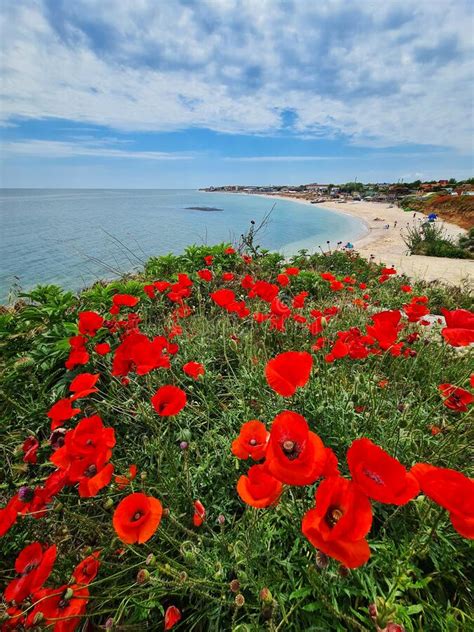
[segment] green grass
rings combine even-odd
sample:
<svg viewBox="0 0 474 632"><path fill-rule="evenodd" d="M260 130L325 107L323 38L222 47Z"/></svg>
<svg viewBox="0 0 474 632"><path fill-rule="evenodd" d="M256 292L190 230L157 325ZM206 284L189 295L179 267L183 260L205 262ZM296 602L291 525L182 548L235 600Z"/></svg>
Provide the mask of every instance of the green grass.
<svg viewBox="0 0 474 632"><path fill-rule="evenodd" d="M116 473L125 473L131 462L138 465L138 475L131 487L121 492L113 483L93 498L79 498L76 488L69 487L60 493L43 520L21 519L0 542L0 589L14 576L13 561L21 548L34 540L58 543L58 558L48 586L66 583L74 566L89 552L100 548L102 564L91 591L86 620L98 629L110 618L122 630L160 630L165 607L174 603L184 614L176 630L251 632L261 630L283 631L374 630L367 607L376 601L380 613L411 631L452 631L472 629L472 545L451 527L447 513L422 496L402 507L374 503L374 524L368 537L373 555L367 565L346 574L335 561L320 569L315 550L301 533L301 517L314 503L315 486L287 487L278 506L260 511L243 505L234 489L239 476L247 471L250 463L236 460L229 449L243 422L258 418L270 427L273 417L285 408L301 413L338 457L342 475L349 475L344 454L354 439L367 436L408 467L420 460L469 473L469 450L472 445L472 413L452 414L442 403L436 386L447 382L467 388L472 367L472 353L458 353L441 342L440 333L412 324L408 331L422 331L415 358L372 356L363 361L339 360L332 364L324 362L324 352L314 352L315 368L307 386L290 399L281 398L268 387L264 375L265 362L284 350L310 350L312 339L301 325L288 321L286 333L275 332L249 318L241 320L212 304L208 294L222 284L214 280L211 285L197 281L190 302L194 315L181 321L180 349L169 370L158 369L145 376L134 376L126 388L110 375L111 357L94 356L84 370L101 373L100 392L82 401L84 414L98 413L106 425L115 427L117 442L112 459ZM127 292L140 296L141 331L150 335L162 335L170 325L170 302L163 296L151 302L142 291L144 281L172 278L177 272L192 272L204 266L202 256L213 252L215 277L224 269L273 281L283 268L280 256L264 253L248 266L219 247L190 247L184 255L152 258L141 277L92 287L77 297L49 285L24 296L19 306L1 311L0 320L2 418L0 422L0 507L24 484L36 484L51 472L47 410L66 394L70 379L81 370L65 371L69 337L75 334L78 311L93 309L106 316L114 292ZM330 255L297 256L293 262L304 270L279 295L288 298L305 289L310 292L307 311L337 304L342 310L322 334L330 338L352 326L364 327L371 312L399 307L410 299L398 289L408 280L397 276L380 285L379 268L354 255L337 252ZM124 546L116 537L111 524L113 508L131 489L158 497L169 511L154 537L143 545ZM158 418L149 402L158 385L174 383L186 391L189 403L177 417ZM414 294L427 294L432 314L442 308L471 307L472 299L466 290L414 283ZM368 284L368 289L334 294L319 276L325 270L342 277L348 274ZM37 466L23 464L19 447L27 435L34 434L42 441ZM207 373L197 382L185 376L180 367L192 359L203 363ZM201 529L192 527L193 500L200 498L208 513ZM355 307L351 300L367 292L371 295L368 311ZM272 596L270 603L261 602L259 592L268 587ZM143 568L150 573L146 582L137 584L137 574ZM245 596L244 606L236 606L236 593ZM444 430L433 437L429 426L438 426ZM237 593L229 589L231 580L239 580ZM381 379L389 380L386 389L377 385ZM188 450L179 449L182 441L189 442ZM355 412L354 406L365 406L364 413ZM252 312L262 305L253 299Z"/></svg>

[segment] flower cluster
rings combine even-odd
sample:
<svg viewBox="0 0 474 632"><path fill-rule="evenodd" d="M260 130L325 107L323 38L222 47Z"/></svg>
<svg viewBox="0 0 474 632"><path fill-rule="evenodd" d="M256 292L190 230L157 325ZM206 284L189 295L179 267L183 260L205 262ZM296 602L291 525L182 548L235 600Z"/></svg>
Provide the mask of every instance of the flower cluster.
<svg viewBox="0 0 474 632"><path fill-rule="evenodd" d="M269 427L256 418L242 424L239 435L232 440L231 452L239 459L256 462L237 481L237 495L249 506L260 509L276 505L288 486L318 485L315 494L315 506L302 515L302 533L318 550L353 569L368 561L370 554L367 538L373 521L373 502L402 506L422 493L447 510L454 528L465 538L474 538L473 480L454 470L419 462L409 469L366 436L354 440L345 455L350 478L342 476L336 454L314 430L315 423L295 410L301 390L307 388L317 362L364 360L372 356L386 357L395 362L416 357L415 345L431 324L427 296L413 296L398 309L378 310L371 300L367 284L350 275L339 279L331 272L322 273L320 282L331 296L347 296L347 305L367 316L361 328L338 329L342 308L334 304L321 309L309 304L311 293L298 287L300 268L286 266L272 279L258 279L249 256L240 257L231 246L223 251L232 269L216 272L212 255L207 255L194 273L179 273L171 280L155 280L144 285L142 295L114 294L105 312L80 311L75 334L69 340L69 353L65 363L67 382L61 398L48 401L43 440L30 433L23 437L20 452L26 468L37 468L40 484L21 486L0 510L0 536L4 536L19 519L42 519L65 488L82 499L94 499L113 482L120 499L108 499L114 510L109 525L101 525L126 545L142 545L152 538L171 511L143 485L142 491L135 491L138 468L129 462L115 474L114 453L120 433L114 420L97 405L106 401L108 387L127 394L133 379L147 392L148 413L160 424L168 424L177 415L189 414L194 389L215 379L212 368L186 354L185 322L197 309L193 299L204 297L210 314L227 314L231 321L280 337L291 329L302 333L303 348L281 352L267 362L263 373L270 389L292 403L275 416ZM57 547L34 541L20 552L15 563L15 576L4 589L8 618L1 630L51 624L56 632L76 630L87 607L91 585L99 570L99 551L92 552L74 570L70 582L56 588L45 587L56 559ZM445 324L438 339L455 348L474 344L474 313L460 309L443 311ZM474 400L472 393L458 385L444 383L438 386L442 402L453 414L466 412ZM169 317L160 321L159 335L145 333L140 306L160 307ZM204 529L208 514L200 498L189 498L189 528ZM173 604L166 609L163 626L168 630L181 620L181 611ZM394 268L383 268L376 283L384 284L396 275ZM413 289L402 284L403 302ZM237 260L245 268L242 275L234 267ZM88 372L98 365L106 368L97 372ZM231 339L236 346L240 338L232 333ZM179 444L186 456L187 441ZM149 381L151 373L162 385Z"/></svg>

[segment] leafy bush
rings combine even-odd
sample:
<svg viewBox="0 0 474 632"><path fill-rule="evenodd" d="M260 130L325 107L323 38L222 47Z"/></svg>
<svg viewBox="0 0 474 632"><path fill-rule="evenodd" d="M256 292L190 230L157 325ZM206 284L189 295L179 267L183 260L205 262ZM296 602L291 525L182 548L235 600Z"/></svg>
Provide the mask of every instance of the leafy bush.
<svg viewBox="0 0 474 632"><path fill-rule="evenodd" d="M446 231L441 225L434 223L427 222L417 226L409 226L403 236L404 241L408 248L410 254L440 257L468 259L472 257L470 250L464 248L463 244L467 244L466 240L460 241L459 247L446 235Z"/></svg>

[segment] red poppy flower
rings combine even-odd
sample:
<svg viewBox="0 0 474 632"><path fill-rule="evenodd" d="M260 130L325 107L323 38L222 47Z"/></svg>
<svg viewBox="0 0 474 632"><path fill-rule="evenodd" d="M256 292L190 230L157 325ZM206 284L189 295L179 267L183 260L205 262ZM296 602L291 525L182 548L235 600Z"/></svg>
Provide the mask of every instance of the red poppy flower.
<svg viewBox="0 0 474 632"><path fill-rule="evenodd" d="M411 472L417 479L424 494L449 512L453 527L464 537L474 540L474 480L457 471L446 468L440 468L429 464L419 463L412 467Z"/></svg>
<svg viewBox="0 0 474 632"><path fill-rule="evenodd" d="M235 293L231 290L224 288L210 294L211 299L219 306L225 308L231 303L235 300Z"/></svg>
<svg viewBox="0 0 474 632"><path fill-rule="evenodd" d="M204 375L205 371L204 367L201 363L192 361L183 365L183 370L185 374L191 377L196 380L198 379L200 375Z"/></svg>
<svg viewBox="0 0 474 632"><path fill-rule="evenodd" d="M96 335L98 329L99 329L103 326L104 320L100 315L95 312L91 311L87 311L79 313L78 325L78 329L81 334L93 337Z"/></svg>
<svg viewBox="0 0 474 632"><path fill-rule="evenodd" d="M233 273L229 272L224 272L222 275L222 280L226 282L228 282L234 280L235 276Z"/></svg>
<svg viewBox="0 0 474 632"><path fill-rule="evenodd" d="M96 496L98 492L110 483L114 470L114 466L110 463L106 464L99 468L98 468L93 464L88 465L84 472L84 475L79 482L78 491L80 497L87 498Z"/></svg>
<svg viewBox="0 0 474 632"><path fill-rule="evenodd" d="M208 256L204 256L203 258L207 266L208 266L212 265L214 257L212 256L214 255L206 255Z"/></svg>
<svg viewBox="0 0 474 632"><path fill-rule="evenodd" d="M14 601L19 604L30 594L40 589L49 576L56 560L56 545L53 545L43 550L43 546L38 542L34 542L23 549L16 558L15 565L15 571L21 576L12 580L5 589L4 596L6 601Z"/></svg>
<svg viewBox="0 0 474 632"><path fill-rule="evenodd" d="M399 322L401 318L401 314L399 310L394 310L390 311L386 311L375 314L371 317L375 325L367 325L366 328L367 334L377 340L382 350L387 350L396 343L397 337L400 330Z"/></svg>
<svg viewBox="0 0 474 632"><path fill-rule="evenodd" d="M75 394L71 398L72 401L82 398L88 395L93 393L98 392L99 388L94 387L100 376L99 374L83 373L76 376L72 381L68 389Z"/></svg>
<svg viewBox="0 0 474 632"><path fill-rule="evenodd" d="M244 475L239 478L237 485L237 492L241 499L247 504L256 508L264 508L276 504L281 494L283 487L282 483L268 473L265 465L254 465L249 470L247 476Z"/></svg>
<svg viewBox="0 0 474 632"><path fill-rule="evenodd" d="M289 278L286 274L282 273L277 275L277 282L281 285L279 286L285 287L290 283L290 279Z"/></svg>
<svg viewBox="0 0 474 632"><path fill-rule="evenodd" d="M39 447L39 442L34 436L28 436L25 440L22 446L23 456L23 462L28 463L37 464L37 451Z"/></svg>
<svg viewBox="0 0 474 632"><path fill-rule="evenodd" d="M332 273L324 272L326 273L321 273L320 275L322 279L328 281L328 282L332 282L336 280L333 274Z"/></svg>
<svg viewBox="0 0 474 632"><path fill-rule="evenodd" d="M350 481L341 477L331 477L324 480L319 486L315 495L316 503L316 508L310 510L304 515L302 523L302 532L306 536L313 546L329 556L334 558L349 568L356 568L366 563L370 556L370 550L365 537L370 530L372 523L372 512L370 502L357 485Z"/></svg>
<svg viewBox="0 0 474 632"><path fill-rule="evenodd" d="M134 371L139 375L144 375L157 368L169 368L169 358L164 352L168 344L167 339L162 336L156 336L151 342L143 333L130 333L115 350L112 368L112 375L117 376L127 376L130 371Z"/></svg>
<svg viewBox="0 0 474 632"><path fill-rule="evenodd" d="M236 253L235 249L231 246L229 246L224 250L224 254L231 255Z"/></svg>
<svg viewBox="0 0 474 632"><path fill-rule="evenodd" d="M321 477L327 478L331 476L339 476L340 474L338 467L338 460L334 452L331 448L325 447L325 461L323 470L321 473Z"/></svg>
<svg viewBox="0 0 474 632"><path fill-rule="evenodd" d="M287 274L289 276L296 276L300 273L300 269L297 267L287 267L285 270L285 274Z"/></svg>
<svg viewBox="0 0 474 632"><path fill-rule="evenodd" d="M152 284L146 284L148 285L144 285L143 288L144 291L150 299L156 298L155 297L155 286Z"/></svg>
<svg viewBox="0 0 474 632"><path fill-rule="evenodd" d="M250 457L256 461L261 460L265 455L269 434L266 429L264 424L260 421L256 420L252 420L242 425L239 436L232 442L232 454L241 459L247 459Z"/></svg>
<svg viewBox="0 0 474 632"><path fill-rule="evenodd" d="M414 476L407 472L404 466L396 459L392 457L381 448L368 439L362 438L354 441L347 453L347 461L352 478L369 497L379 502L398 505L404 505L418 494L419 486Z"/></svg>
<svg viewBox="0 0 474 632"><path fill-rule="evenodd" d="M335 280L330 283L330 289L333 291L339 291L343 289L344 289L344 285L341 281Z"/></svg>
<svg viewBox="0 0 474 632"><path fill-rule="evenodd" d="M73 584L51 589L43 589L36 594L37 604L30 613L27 619L28 627L33 627L35 619L40 612L43 616L44 624L54 626L54 632L73 632L81 622L81 618L84 614L86 610L89 597L89 592L87 586L80 586Z"/></svg>
<svg viewBox="0 0 474 632"><path fill-rule="evenodd" d="M455 412L465 412L468 410L468 406L474 401L474 396L466 390L450 384L441 384L438 388L444 400L444 405Z"/></svg>
<svg viewBox="0 0 474 632"><path fill-rule="evenodd" d="M118 475L114 477L114 480L117 485L119 490L121 490L128 486L136 477L137 473L137 467L135 464L131 464L128 469L128 475Z"/></svg>
<svg viewBox="0 0 474 632"><path fill-rule="evenodd" d="M282 396L289 397L293 395L298 387L305 386L309 378L313 363L312 356L307 352L300 352L290 351L278 355L267 363L265 370L265 374L267 382L272 389Z"/></svg>
<svg viewBox="0 0 474 632"><path fill-rule="evenodd" d="M400 290L406 293L411 293L412 291L412 287L408 285L402 285L400 288Z"/></svg>
<svg viewBox="0 0 474 632"><path fill-rule="evenodd" d="M277 297L272 300L270 307L270 310L272 314L286 318L290 316L291 312L290 308L282 301Z"/></svg>
<svg viewBox="0 0 474 632"><path fill-rule="evenodd" d="M253 298L257 297L269 303L278 295L279 291L279 287L276 285L263 280L260 280L254 283L249 293L249 297Z"/></svg>
<svg viewBox="0 0 474 632"><path fill-rule="evenodd" d="M52 420L51 429L54 430L61 425L63 421L67 421L82 411L78 408L73 408L73 403L71 399L67 398L63 398L54 404L50 409L46 415Z"/></svg>
<svg viewBox="0 0 474 632"><path fill-rule="evenodd" d="M78 349L72 349L65 364L66 369L71 370L78 366L86 365L89 360L89 354L85 348L80 348Z"/></svg>
<svg viewBox="0 0 474 632"><path fill-rule="evenodd" d="M111 350L110 344L108 343L98 343L94 348L97 353L102 356L107 355Z"/></svg>
<svg viewBox="0 0 474 632"><path fill-rule="evenodd" d="M112 454L112 450L116 443L115 436L115 432L113 428L104 426L101 418L97 414L93 416L81 419L75 428L67 432L64 439L64 445L58 449L51 455L50 459L55 465L61 469L66 469L71 468L75 460L82 460L95 457L101 459L105 462L109 460Z"/></svg>
<svg viewBox="0 0 474 632"><path fill-rule="evenodd" d="M304 307L305 301L308 296L309 296L309 292L305 291L304 291L294 296L292 303L293 308L296 309L300 309Z"/></svg>
<svg viewBox="0 0 474 632"><path fill-rule="evenodd" d="M182 616L181 611L175 606L173 605L168 607L165 613L164 622L164 630L169 630L174 627L175 624L181 620Z"/></svg>
<svg viewBox="0 0 474 632"><path fill-rule="evenodd" d="M130 544L137 543L141 544L149 540L154 534L161 520L162 514L162 504L158 499L141 493L132 493L126 497L120 502L115 511L113 517L113 526L118 536L121 541Z"/></svg>
<svg viewBox="0 0 474 632"><path fill-rule="evenodd" d="M207 269L203 269L197 271L198 276L203 280L207 282L213 281L212 280L213 276L211 271Z"/></svg>
<svg viewBox="0 0 474 632"><path fill-rule="evenodd" d="M19 512L21 503L19 500L17 493L15 496L11 498L3 508L0 508L0 537L6 534L15 523L17 519Z"/></svg>
<svg viewBox="0 0 474 632"><path fill-rule="evenodd" d="M151 399L152 404L156 412L161 416L173 416L178 414L184 407L187 400L186 393L178 387L173 385L166 385L159 388L155 394Z"/></svg>
<svg viewBox="0 0 474 632"><path fill-rule="evenodd" d="M200 500L196 500L193 505L194 505L194 509L193 522L194 526L198 527L201 526L204 521L206 515L206 511L203 505Z"/></svg>
<svg viewBox="0 0 474 632"><path fill-rule="evenodd" d="M243 259L244 263L249 264L252 262L252 257L248 255L242 255L242 261Z"/></svg>
<svg viewBox="0 0 474 632"><path fill-rule="evenodd" d="M77 565L72 574L75 583L79 585L89 585L96 577L100 567L100 563L98 559L100 555L100 551L96 551L87 557Z"/></svg>
<svg viewBox="0 0 474 632"><path fill-rule="evenodd" d="M282 482L291 485L305 485L314 483L322 473L326 460L325 448L319 436L309 430L308 424L303 416L291 411L284 411L276 416L273 422L266 454L266 461L269 473Z"/></svg>
<svg viewBox="0 0 474 632"><path fill-rule="evenodd" d="M140 300L139 298L128 294L115 294L112 298L113 305L117 307L124 306L132 307L138 304Z"/></svg>
<svg viewBox="0 0 474 632"><path fill-rule="evenodd" d="M155 281L153 284L157 291L161 293L165 291L170 288L171 284L170 282L166 281Z"/></svg>
<svg viewBox="0 0 474 632"><path fill-rule="evenodd" d="M254 284L254 281L251 275L247 274L242 278L241 283L241 287L244 289L248 290L252 288Z"/></svg>
<svg viewBox="0 0 474 632"><path fill-rule="evenodd" d="M415 301L410 302L412 303L402 305L403 309L407 317L409 322L416 322L431 312L426 306Z"/></svg>
<svg viewBox="0 0 474 632"><path fill-rule="evenodd" d="M474 313L467 310L461 309L450 311L445 309L441 309L446 321L446 327L442 329L441 334L448 344L455 347L467 346L474 343Z"/></svg>
<svg viewBox="0 0 474 632"><path fill-rule="evenodd" d="M7 632L10 630L16 630L23 629L25 621L25 617L23 615L23 609L12 606L5 609L6 620L3 621L1 630L3 632Z"/></svg>

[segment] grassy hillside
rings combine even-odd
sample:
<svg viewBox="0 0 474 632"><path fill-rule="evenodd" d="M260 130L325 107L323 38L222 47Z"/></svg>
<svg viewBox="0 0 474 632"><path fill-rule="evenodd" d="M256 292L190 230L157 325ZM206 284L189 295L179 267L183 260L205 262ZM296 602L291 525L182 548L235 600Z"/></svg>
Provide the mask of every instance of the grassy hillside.
<svg viewBox="0 0 474 632"><path fill-rule="evenodd" d="M38 627L57 630L184 630L208 631L409 630L451 631L472 629L472 524L474 516L469 450L472 443L472 353L467 345L472 336L471 297L462 289L416 283L349 253L294 257L289 267L278 255L254 252L243 256L227 246L191 247L182 255L151 258L140 277L97 285L76 296L51 285L38 288L0 314L1 375L0 474L0 590L5 590L0 615L4 630ZM426 463L451 470L426 471L416 463ZM441 310L448 310L448 328L438 322Z"/></svg>

